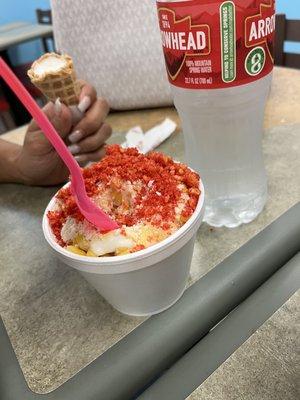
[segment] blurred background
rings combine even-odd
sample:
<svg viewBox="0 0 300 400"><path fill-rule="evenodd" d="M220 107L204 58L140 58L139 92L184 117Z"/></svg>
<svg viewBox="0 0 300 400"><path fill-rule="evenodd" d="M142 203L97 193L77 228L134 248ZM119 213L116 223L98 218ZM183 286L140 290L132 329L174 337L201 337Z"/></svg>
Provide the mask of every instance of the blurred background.
<svg viewBox="0 0 300 400"><path fill-rule="evenodd" d="M34 23L38 22L36 13L36 9L41 9L45 10L50 9L50 0L1 0L0 11L0 26L18 21L22 21L30 23ZM41 40L37 39L29 42L14 46L8 49L11 60L17 65L21 65L30 62L41 55L44 51Z"/></svg>
<svg viewBox="0 0 300 400"><path fill-rule="evenodd" d="M33 96L42 104L42 99L37 89L32 86L28 80L26 73L32 61L45 52L54 50L54 45L51 22L50 0L0 0L0 54L11 66ZM0 85L0 133L26 123L29 119L29 115L25 112L17 101L4 84ZM300 20L300 7L299 0L276 0L277 4L277 13L281 13L285 14L287 19L296 19ZM300 54L300 43L286 41L284 37L281 47L287 52ZM282 65L294 67L296 65L287 65L284 61L284 55L281 54L281 61L277 61L277 65Z"/></svg>

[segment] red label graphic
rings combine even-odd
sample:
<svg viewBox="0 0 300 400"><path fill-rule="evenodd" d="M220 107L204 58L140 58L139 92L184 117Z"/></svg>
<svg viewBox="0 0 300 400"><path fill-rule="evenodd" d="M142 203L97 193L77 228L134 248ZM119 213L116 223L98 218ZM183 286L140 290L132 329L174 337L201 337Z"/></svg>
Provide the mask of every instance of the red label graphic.
<svg viewBox="0 0 300 400"><path fill-rule="evenodd" d="M275 13L274 4L265 5L263 2L260 6L260 13L256 15L246 18L245 23L245 44L247 48L251 48L255 46L262 45L266 45L266 49L268 50L270 58L271 58L273 62L273 42L275 30Z"/></svg>
<svg viewBox="0 0 300 400"><path fill-rule="evenodd" d="M174 85L185 88L222 88L249 83L266 75L272 71L273 65L273 46L275 31L275 0L233 0L228 1L206 0L189 0L191 1L167 2L157 2L159 22L166 65L170 82Z"/></svg>

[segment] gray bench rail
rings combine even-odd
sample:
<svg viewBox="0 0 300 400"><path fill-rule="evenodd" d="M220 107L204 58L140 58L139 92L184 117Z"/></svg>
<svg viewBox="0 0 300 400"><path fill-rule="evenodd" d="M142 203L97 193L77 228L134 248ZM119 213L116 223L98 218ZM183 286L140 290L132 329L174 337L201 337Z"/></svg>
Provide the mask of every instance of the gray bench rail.
<svg viewBox="0 0 300 400"><path fill-rule="evenodd" d="M233 311L201 340L138 398L138 400L183 400L197 388L240 346L275 312L300 288L300 252L294 257L262 285Z"/></svg>

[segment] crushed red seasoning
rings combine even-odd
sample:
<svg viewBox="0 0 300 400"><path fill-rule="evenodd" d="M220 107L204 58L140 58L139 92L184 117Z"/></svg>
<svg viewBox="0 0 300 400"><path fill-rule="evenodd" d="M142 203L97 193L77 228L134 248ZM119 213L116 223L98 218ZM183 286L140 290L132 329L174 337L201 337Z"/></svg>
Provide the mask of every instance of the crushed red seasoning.
<svg viewBox="0 0 300 400"><path fill-rule="evenodd" d="M181 213L183 223L188 220L195 210L200 195L199 184L199 175L183 164L174 162L171 158L161 153L153 152L146 155L141 154L134 148L123 149L118 145L111 145L106 147L106 155L102 160L82 170L88 196L93 197L100 194L104 187L111 187L112 180L117 178L124 181L133 182L139 181L143 182L142 188L136 197L130 213L122 216L112 211L109 215L121 225L132 226L141 221L146 221L165 230L169 229L170 225L175 219L175 210L181 195L181 190L177 187L180 183L184 184L189 195L189 199ZM63 188L57 193L57 198L63 206L57 211L48 211L48 217L50 226L59 244L65 245L61 237L61 229L67 218L71 217L78 221L83 221L84 218L77 206L70 188Z"/></svg>

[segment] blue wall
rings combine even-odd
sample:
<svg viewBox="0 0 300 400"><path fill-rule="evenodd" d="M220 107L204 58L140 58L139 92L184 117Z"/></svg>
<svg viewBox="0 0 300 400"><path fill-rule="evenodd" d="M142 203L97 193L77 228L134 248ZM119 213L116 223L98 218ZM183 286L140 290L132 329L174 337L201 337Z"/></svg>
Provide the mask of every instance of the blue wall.
<svg viewBox="0 0 300 400"><path fill-rule="evenodd" d="M276 2L277 13L285 13L289 19L300 19L300 9L298 0L275 0Z"/></svg>
<svg viewBox="0 0 300 400"><path fill-rule="evenodd" d="M36 21L35 10L37 8L46 9L50 7L50 0L0 0L0 25L14 21L27 21L32 22ZM40 41L35 41L33 42L27 43L14 47L10 49L10 54L15 63L18 64L29 62L38 57L42 51ZM299 0L276 0L277 4L277 12L284 13L286 14L288 18L300 19L300 7ZM286 46L286 51L296 51L300 53L300 45L287 43Z"/></svg>

